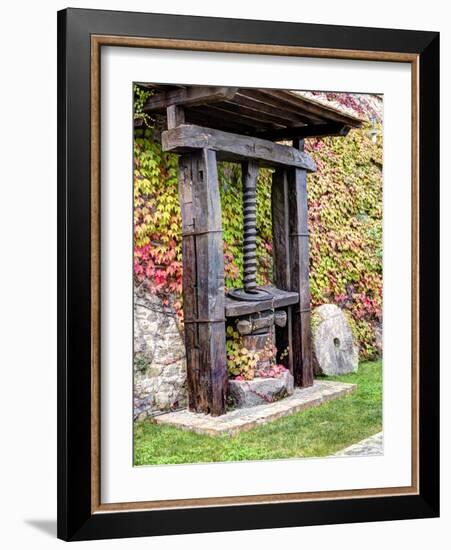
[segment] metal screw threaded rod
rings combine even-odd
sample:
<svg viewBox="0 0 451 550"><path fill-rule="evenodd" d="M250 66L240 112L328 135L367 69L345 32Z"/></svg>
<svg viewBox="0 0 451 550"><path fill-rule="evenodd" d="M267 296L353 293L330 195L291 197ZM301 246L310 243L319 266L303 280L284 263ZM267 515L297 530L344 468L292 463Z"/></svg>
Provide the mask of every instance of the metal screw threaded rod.
<svg viewBox="0 0 451 550"><path fill-rule="evenodd" d="M259 168L257 163L253 162L247 162L242 164L243 196L243 261L244 283L244 291L247 293L253 293L257 291L256 276L257 270L256 247L256 184Z"/></svg>

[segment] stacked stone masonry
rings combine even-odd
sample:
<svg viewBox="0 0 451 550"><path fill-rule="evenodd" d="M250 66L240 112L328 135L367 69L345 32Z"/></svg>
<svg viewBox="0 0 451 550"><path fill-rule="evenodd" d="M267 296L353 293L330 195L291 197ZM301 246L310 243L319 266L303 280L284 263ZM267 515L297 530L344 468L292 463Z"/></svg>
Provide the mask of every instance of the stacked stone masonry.
<svg viewBox="0 0 451 550"><path fill-rule="evenodd" d="M182 334L172 309L164 307L159 298L137 287L134 297L135 308L134 323L134 418L140 420L161 411L169 411L182 408L187 406L186 375L186 365L185 350Z"/></svg>

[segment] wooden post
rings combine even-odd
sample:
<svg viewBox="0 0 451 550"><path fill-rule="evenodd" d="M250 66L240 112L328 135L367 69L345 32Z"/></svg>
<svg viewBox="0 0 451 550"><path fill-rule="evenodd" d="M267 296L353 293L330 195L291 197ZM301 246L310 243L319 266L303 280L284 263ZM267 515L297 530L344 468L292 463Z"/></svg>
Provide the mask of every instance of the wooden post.
<svg viewBox="0 0 451 550"><path fill-rule="evenodd" d="M277 168L273 175L271 204L272 204L273 257L273 283L279 289L287 291L291 289L290 249L289 234L289 215L287 174L285 168ZM285 327L275 327L276 346L278 351L278 355L277 360L286 366L294 376L293 359L292 332L292 307L288 306L286 309L287 315L287 322ZM280 356L285 349L289 350L282 360Z"/></svg>
<svg viewBox="0 0 451 550"><path fill-rule="evenodd" d="M205 149L197 152L181 155L179 159L179 192L182 214L183 291L185 322L185 342L187 358L187 376L189 400L189 409L218 416L225 413L227 384L225 329L224 267L221 219L221 209L215 152Z"/></svg>
<svg viewBox="0 0 451 550"><path fill-rule="evenodd" d="M169 105L166 110L167 114L167 125L168 129L173 129L180 125L185 123L185 114L183 108L177 105Z"/></svg>
<svg viewBox="0 0 451 550"><path fill-rule="evenodd" d="M306 173L304 169L293 167L276 169L273 178L272 203L273 225L274 283L281 289L299 292L299 303L289 309L287 326L276 331L276 344L279 350L289 345L289 353L286 366L292 370L296 385L301 387L312 386L313 380L311 321L309 279L308 211L307 198Z"/></svg>
<svg viewBox="0 0 451 550"><path fill-rule="evenodd" d="M307 177L306 170L291 167L287 171L288 180L289 214L291 280L291 290L299 292L299 304L292 309L293 352L294 376L296 385L302 387L311 386L313 382L311 318L309 278L309 245L308 222ZM295 144L303 151L303 141Z"/></svg>

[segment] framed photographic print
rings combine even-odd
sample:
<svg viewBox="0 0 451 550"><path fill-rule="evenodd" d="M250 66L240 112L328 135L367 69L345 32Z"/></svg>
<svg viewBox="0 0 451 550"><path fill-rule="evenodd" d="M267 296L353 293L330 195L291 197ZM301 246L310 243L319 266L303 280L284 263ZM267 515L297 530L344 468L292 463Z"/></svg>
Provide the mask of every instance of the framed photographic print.
<svg viewBox="0 0 451 550"><path fill-rule="evenodd" d="M438 244L439 34L430 32L71 9L58 12L58 198L59 204L58 537L75 540L431 517L439 515Z"/></svg>

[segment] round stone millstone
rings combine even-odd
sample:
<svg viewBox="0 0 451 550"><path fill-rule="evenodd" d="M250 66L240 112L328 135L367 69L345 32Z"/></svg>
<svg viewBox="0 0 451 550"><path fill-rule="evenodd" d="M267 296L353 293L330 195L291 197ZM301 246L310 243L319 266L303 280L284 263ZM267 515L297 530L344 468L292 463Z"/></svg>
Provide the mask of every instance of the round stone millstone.
<svg viewBox="0 0 451 550"><path fill-rule="evenodd" d="M354 341L352 331L344 313L338 306L331 304L326 304L320 306L313 311L312 316L313 356L315 370L320 373L327 375L339 375L357 371L358 367L358 348Z"/></svg>

